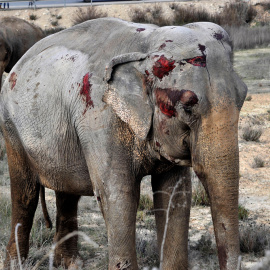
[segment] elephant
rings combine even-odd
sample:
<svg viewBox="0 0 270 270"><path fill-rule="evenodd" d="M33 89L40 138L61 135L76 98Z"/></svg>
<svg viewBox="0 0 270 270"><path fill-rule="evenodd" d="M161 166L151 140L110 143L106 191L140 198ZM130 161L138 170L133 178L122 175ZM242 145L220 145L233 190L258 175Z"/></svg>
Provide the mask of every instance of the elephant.
<svg viewBox="0 0 270 270"><path fill-rule="evenodd" d="M191 166L202 182L209 196L220 267L223 270L236 270L239 253L238 208L239 178L238 119L248 89L233 69L231 40L225 30L216 24L205 22L192 23L182 26L158 26L128 22L114 18L103 18L88 21L45 38L34 45L13 68L5 82L0 97L0 122L6 144L11 184L12 214L11 236L8 244L5 266L8 270L11 261L17 260L14 229L17 223L22 224L18 231L18 243L21 257L26 259L29 248L29 235L37 204L40 185L55 191L57 208L55 241L78 229L77 216L78 202L81 196L95 196L105 221L108 236L109 270L120 269L138 269L135 246L136 224L136 215L140 194L140 183L144 176L151 175L158 244L160 256L160 270L188 270L188 233L191 202ZM75 236L55 247L54 264L63 263L67 268L78 255L77 237Z"/></svg>
<svg viewBox="0 0 270 270"><path fill-rule="evenodd" d="M35 43L44 37L43 31L38 27L31 24L24 20L14 17L2 17L0 20L0 87L2 84L2 76L4 71L8 73L27 50Z"/></svg>

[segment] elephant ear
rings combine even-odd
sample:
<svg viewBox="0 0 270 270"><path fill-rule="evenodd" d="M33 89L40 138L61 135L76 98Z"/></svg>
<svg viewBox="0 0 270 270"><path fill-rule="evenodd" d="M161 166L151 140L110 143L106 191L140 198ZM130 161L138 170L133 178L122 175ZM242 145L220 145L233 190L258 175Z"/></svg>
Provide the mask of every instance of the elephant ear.
<svg viewBox="0 0 270 270"><path fill-rule="evenodd" d="M103 101L112 106L113 109L120 119L129 125L139 139L144 140L147 136L151 126L153 113L148 96L146 88L144 84L144 75L139 70L139 62L144 60L149 55L141 53L130 53L122 55L113 58L106 69L105 78L108 87L103 97Z"/></svg>

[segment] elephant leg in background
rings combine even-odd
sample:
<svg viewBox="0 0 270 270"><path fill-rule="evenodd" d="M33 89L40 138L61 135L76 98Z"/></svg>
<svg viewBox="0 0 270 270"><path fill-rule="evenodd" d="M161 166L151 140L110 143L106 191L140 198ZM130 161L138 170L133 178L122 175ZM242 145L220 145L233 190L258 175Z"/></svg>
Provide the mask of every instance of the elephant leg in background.
<svg viewBox="0 0 270 270"><path fill-rule="evenodd" d="M56 220L56 232L54 238L54 243L59 241L68 234L74 231L78 230L77 214L78 202L81 196L57 192L55 192L56 196L57 215ZM75 260L78 256L78 245L77 247L78 236L73 236L55 248L55 259L54 263L57 265L61 265L63 262L66 268L72 263L76 261Z"/></svg>
<svg viewBox="0 0 270 270"><path fill-rule="evenodd" d="M11 185L12 214L11 234L9 242L7 246L7 251L5 263L5 269L10 267L14 263L16 263L17 253L15 235L15 229L17 224L20 224L17 232L21 261L27 257L29 249L29 237L33 222L34 215L38 204L40 185L37 180L37 175L33 174L25 157L20 150L12 148L9 143L6 143Z"/></svg>
<svg viewBox="0 0 270 270"><path fill-rule="evenodd" d="M163 270L184 270L188 269L188 232L190 212L191 202L191 179L190 168L182 168L176 167L167 172L152 176L152 186L154 197L154 205L157 228L158 245L159 249L160 257L162 259L161 253L164 259L160 262ZM167 218L167 210L170 202L171 204L169 210L168 221ZM164 235L165 226L167 229ZM163 251L161 249L163 244ZM174 194L173 197L170 195Z"/></svg>

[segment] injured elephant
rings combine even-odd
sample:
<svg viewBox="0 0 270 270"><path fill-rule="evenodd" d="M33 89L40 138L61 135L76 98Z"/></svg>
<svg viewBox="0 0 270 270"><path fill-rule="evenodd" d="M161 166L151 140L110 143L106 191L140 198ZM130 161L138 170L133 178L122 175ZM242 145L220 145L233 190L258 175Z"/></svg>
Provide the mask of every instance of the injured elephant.
<svg viewBox="0 0 270 270"><path fill-rule="evenodd" d="M162 259L160 263L162 270L188 270L188 234L191 199L191 180L190 167L192 166L209 195L219 259L220 269L236 270L239 251L238 210L239 161L238 144L238 123L239 113L246 95L247 88L234 71L231 63L232 49L228 34L218 25L211 23L194 23L179 27L164 27L126 22L118 19L104 18L86 22L46 38L34 45L13 68L5 82L0 97L0 121L6 144L11 182L12 216L11 236L7 248L5 267L9 268L11 260L17 260L14 228L19 222L18 239L21 257L26 259L29 249L29 235L38 201L40 185L56 191L57 219L55 241L59 240L70 232L78 230L77 207L80 196L96 196L106 224L108 239L109 269L138 269L135 246L135 229L136 215L140 194L141 179L146 175L151 175L159 251ZM76 235L58 246L55 251L55 265L60 264L63 258L66 268L78 254L77 239ZM166 213L169 204L175 205Z"/></svg>

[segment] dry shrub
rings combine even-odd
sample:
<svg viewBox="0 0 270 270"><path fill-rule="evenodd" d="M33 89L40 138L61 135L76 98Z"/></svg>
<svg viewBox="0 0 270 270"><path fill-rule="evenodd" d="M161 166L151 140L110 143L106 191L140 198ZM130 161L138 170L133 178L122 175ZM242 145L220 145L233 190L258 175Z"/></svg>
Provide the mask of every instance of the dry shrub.
<svg viewBox="0 0 270 270"><path fill-rule="evenodd" d="M192 206L210 206L210 201L208 196L201 182L194 183L194 187L192 191Z"/></svg>
<svg viewBox="0 0 270 270"><path fill-rule="evenodd" d="M252 28L245 26L238 27L232 26L231 27L225 26L226 31L228 32L233 42L233 47L236 49L250 49L258 47L262 47L266 46L270 44L270 34L269 27L265 26L260 26Z"/></svg>
<svg viewBox="0 0 270 270"><path fill-rule="evenodd" d="M220 25L239 26L244 25L250 23L255 17L257 13L253 6L247 3L240 0L236 1L226 5L220 15Z"/></svg>
<svg viewBox="0 0 270 270"><path fill-rule="evenodd" d="M241 252L246 253L263 254L264 250L270 247L270 228L264 225L248 224L243 224L240 229L240 248Z"/></svg>
<svg viewBox="0 0 270 270"><path fill-rule="evenodd" d="M44 31L44 35L46 36L50 36L48 35L54 34L61 31L65 29L66 28L58 27L53 27L55 28L45 29Z"/></svg>
<svg viewBox="0 0 270 270"><path fill-rule="evenodd" d="M262 134L262 129L258 127L259 128L253 127L248 126L243 128L242 138L247 141L253 141L258 142Z"/></svg>
<svg viewBox="0 0 270 270"><path fill-rule="evenodd" d="M156 4L151 8L144 9L138 8L136 8L132 9L130 13L131 21L139 23L147 23L154 24L160 26L172 25L172 21L169 19L164 17L164 13L161 5L157 4Z"/></svg>
<svg viewBox="0 0 270 270"><path fill-rule="evenodd" d="M86 21L99 18L106 17L108 16L106 12L103 12L97 9L99 8L92 6L90 7L89 7L85 10L81 9L83 8L78 8L76 14L73 19L73 25L79 24Z"/></svg>
<svg viewBox="0 0 270 270"><path fill-rule="evenodd" d="M261 168L265 166L265 163L263 159L259 157L255 157L253 161L252 167L255 168Z"/></svg>
<svg viewBox="0 0 270 270"><path fill-rule="evenodd" d="M176 5L176 4L170 7L173 9L174 9L174 17L172 23L174 25L183 25L188 23L204 21L208 21L218 23L219 21L217 16L212 15L202 8L198 9L181 7L180 5Z"/></svg>

